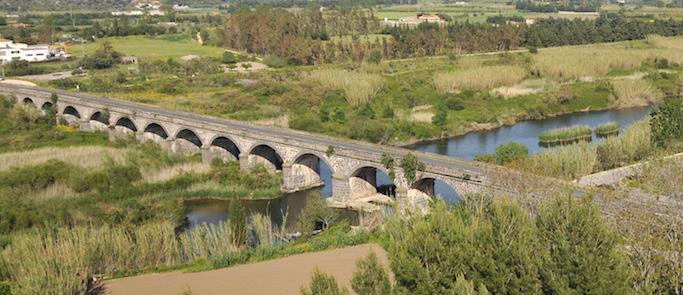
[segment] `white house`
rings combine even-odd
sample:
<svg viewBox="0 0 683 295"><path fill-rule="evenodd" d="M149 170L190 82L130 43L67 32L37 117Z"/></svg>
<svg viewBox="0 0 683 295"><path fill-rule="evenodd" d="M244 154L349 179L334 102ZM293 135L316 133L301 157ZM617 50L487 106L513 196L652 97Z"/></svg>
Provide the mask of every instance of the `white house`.
<svg viewBox="0 0 683 295"><path fill-rule="evenodd" d="M0 63L16 60L25 60L31 62L47 61L51 56L50 50L48 45L29 45L22 43L14 43L13 41L5 39L0 39Z"/></svg>

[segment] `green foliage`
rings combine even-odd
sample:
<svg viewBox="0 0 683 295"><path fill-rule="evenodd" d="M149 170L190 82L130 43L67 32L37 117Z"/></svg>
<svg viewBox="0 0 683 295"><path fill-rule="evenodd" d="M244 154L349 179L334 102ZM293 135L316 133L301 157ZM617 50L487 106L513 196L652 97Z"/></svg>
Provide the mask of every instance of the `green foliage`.
<svg viewBox="0 0 683 295"><path fill-rule="evenodd" d="M533 224L526 213L519 207L508 202L497 201L483 208L468 208L471 204L461 204L457 209L449 209L443 201L436 201L429 215L424 218L414 218L404 221L395 221L386 226L390 239L389 253L397 284L412 294L448 294L454 292L457 274L462 273L474 282L484 284L493 294L528 294L539 293L541 285L538 276L538 262L533 252L536 245Z"/></svg>
<svg viewBox="0 0 683 295"><path fill-rule="evenodd" d="M222 62L226 64L235 64L238 60L234 53L233 53L229 51L225 51L222 55L221 63Z"/></svg>
<svg viewBox="0 0 683 295"><path fill-rule="evenodd" d="M601 220L599 208L592 204L590 198L577 202L570 196L557 198L543 205L536 219L538 231L539 244L542 248L540 273L544 292L555 294L581 294L592 293L605 294L609 293L628 294L633 293L631 282L633 271L619 245L619 237Z"/></svg>
<svg viewBox="0 0 683 295"><path fill-rule="evenodd" d="M650 124L652 141L656 146L663 147L667 146L672 140L681 139L683 138L683 100L679 99L675 99L673 100L669 100L653 108L650 115L651 117Z"/></svg>
<svg viewBox="0 0 683 295"><path fill-rule="evenodd" d="M274 68L281 68L287 65L286 61L283 59L273 55L269 55L264 58L264 63L268 66Z"/></svg>
<svg viewBox="0 0 683 295"><path fill-rule="evenodd" d="M448 111L445 105L438 105L434 107L435 109L435 114L432 118L432 123L437 126L441 127L442 129L446 127L446 125L448 118Z"/></svg>
<svg viewBox="0 0 683 295"><path fill-rule="evenodd" d="M388 154L384 153L381 158L381 162L388 172L388 175L392 181L393 180L395 179L395 168L394 170L395 165L394 161L394 157Z"/></svg>
<svg viewBox="0 0 683 295"><path fill-rule="evenodd" d="M12 293L10 284L5 282L0 281L0 295L11 295Z"/></svg>
<svg viewBox="0 0 683 295"><path fill-rule="evenodd" d="M418 177L418 172L423 172L426 168L424 163L420 161L414 154L408 153L402 157L401 161L400 166L403 170L404 176L409 183L413 183Z"/></svg>
<svg viewBox="0 0 683 295"><path fill-rule="evenodd" d="M120 62L120 54L114 51L102 50L97 50L93 55L89 56L83 57L80 62L80 66L86 69L105 69L110 68Z"/></svg>
<svg viewBox="0 0 683 295"><path fill-rule="evenodd" d="M345 288L339 287L336 280L333 276L323 273L316 269L313 274L311 280L310 284L308 288L303 286L301 288L301 295L341 295L348 294L348 290Z"/></svg>
<svg viewBox="0 0 683 295"><path fill-rule="evenodd" d="M495 158L495 162L500 165L505 165L514 161L521 160L528 157L528 148L524 145L514 142L509 142L496 148Z"/></svg>
<svg viewBox="0 0 683 295"><path fill-rule="evenodd" d="M474 158L475 161L483 162L488 163L497 163L497 159L495 154L477 154Z"/></svg>
<svg viewBox="0 0 683 295"><path fill-rule="evenodd" d="M374 64L378 64L382 61L383 55L382 56L382 51L378 49L377 49L370 51L366 59L367 59L367 62Z"/></svg>
<svg viewBox="0 0 683 295"><path fill-rule="evenodd" d="M326 230L336 222L339 218L339 213L334 209L327 206L326 202L321 196L308 199L297 220L297 228L301 231L304 238L310 237L318 222L322 224L322 230Z"/></svg>
<svg viewBox="0 0 683 295"><path fill-rule="evenodd" d="M46 71L44 69L36 66L31 65L28 61L20 60L14 60L2 66L5 70L5 76L16 76L33 75L42 74Z"/></svg>
<svg viewBox="0 0 683 295"><path fill-rule="evenodd" d="M488 295L489 293L484 285L480 284L478 290L479 291L475 290L474 284L466 279L465 279L464 275L461 274L457 276L455 283L454 290L453 294L464 295Z"/></svg>
<svg viewBox="0 0 683 295"><path fill-rule="evenodd" d="M229 222L232 235L231 238L232 244L240 246L246 244L247 232L247 213L246 209L240 200L231 200L228 211L230 222Z"/></svg>
<svg viewBox="0 0 683 295"><path fill-rule="evenodd" d="M385 269L379 261L375 253L371 252L368 256L356 262L356 268L353 273L351 282L352 288L356 294L363 295L392 295L392 286Z"/></svg>

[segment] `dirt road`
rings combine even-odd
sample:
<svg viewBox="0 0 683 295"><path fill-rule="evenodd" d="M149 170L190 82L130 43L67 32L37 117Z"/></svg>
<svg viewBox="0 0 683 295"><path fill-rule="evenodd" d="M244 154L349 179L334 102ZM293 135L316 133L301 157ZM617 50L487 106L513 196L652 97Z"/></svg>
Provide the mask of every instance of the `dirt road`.
<svg viewBox="0 0 683 295"><path fill-rule="evenodd" d="M385 251L375 243L321 252L304 254L268 261L197 273L184 273L176 272L145 275L109 281L105 285L105 293L114 295L119 294L178 294L185 289L189 289L195 294L299 294L300 286L309 283L312 272L317 268L326 273L334 275L339 283L346 285L351 292L350 279L357 260L367 255L371 249L388 268L388 262Z"/></svg>

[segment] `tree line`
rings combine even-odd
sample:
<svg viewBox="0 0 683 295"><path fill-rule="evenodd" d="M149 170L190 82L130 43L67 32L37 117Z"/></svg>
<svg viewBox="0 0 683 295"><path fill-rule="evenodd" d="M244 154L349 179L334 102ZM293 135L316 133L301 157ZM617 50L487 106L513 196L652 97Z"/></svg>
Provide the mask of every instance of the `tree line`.
<svg viewBox="0 0 683 295"><path fill-rule="evenodd" d="M479 52L512 50L521 47L545 47L643 39L650 34L673 36L683 34L683 20L666 19L647 22L613 13L600 15L597 19L541 19L535 25L507 24L502 22L477 24L466 22L450 22L445 25L424 23L417 26L400 26L380 28L372 10L354 9L324 13L314 8L297 13L282 9L264 8L251 11L243 11L232 14L218 31L224 46L261 55L274 55L297 64L329 63L350 61L359 62L381 54L380 58L391 59ZM366 38L370 33L382 33L381 37ZM336 41L331 36L339 37Z"/></svg>

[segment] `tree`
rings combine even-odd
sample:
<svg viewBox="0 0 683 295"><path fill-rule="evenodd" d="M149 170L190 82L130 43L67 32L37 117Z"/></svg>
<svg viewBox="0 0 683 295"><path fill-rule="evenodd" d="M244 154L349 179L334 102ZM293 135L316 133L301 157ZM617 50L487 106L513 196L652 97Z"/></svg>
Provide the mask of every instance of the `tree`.
<svg viewBox="0 0 683 295"><path fill-rule="evenodd" d="M40 118L40 115L34 106L21 103L17 103L8 115L9 120L12 124L15 129L22 130L29 130L34 128Z"/></svg>
<svg viewBox="0 0 683 295"><path fill-rule="evenodd" d="M435 110L436 108L435 114L432 118L432 123L442 128L442 130L445 126L447 122L448 116L448 109L443 105L439 105L435 106Z"/></svg>
<svg viewBox="0 0 683 295"><path fill-rule="evenodd" d="M302 286L300 290L302 295L345 295L349 293L347 289L339 287L336 280L333 276L323 273L317 269L313 273L309 287Z"/></svg>
<svg viewBox="0 0 683 295"><path fill-rule="evenodd" d="M322 223L322 230L325 230L339 218L338 212L334 209L329 207L324 199L318 196L313 197L308 199L297 221L297 225L299 229L304 237L310 237L314 229L317 222Z"/></svg>
<svg viewBox="0 0 683 295"><path fill-rule="evenodd" d="M364 258L356 262L356 268L352 276L352 288L358 295L388 295L392 294L392 286L385 269L379 261L375 253L370 251L370 254Z"/></svg>
<svg viewBox="0 0 683 295"><path fill-rule="evenodd" d="M592 204L590 198L585 198L578 202L571 196L557 198L542 205L536 221L542 254L540 273L542 279L544 293L559 294L628 294L633 292L631 285L632 269L627 261L627 257L620 248L619 237L602 221L598 207Z"/></svg>
<svg viewBox="0 0 683 295"><path fill-rule="evenodd" d="M244 245L246 241L247 233L247 214L246 210L240 201L235 199L236 200L231 200L228 211L229 217L230 228L232 233L232 241L234 245L240 246Z"/></svg>

